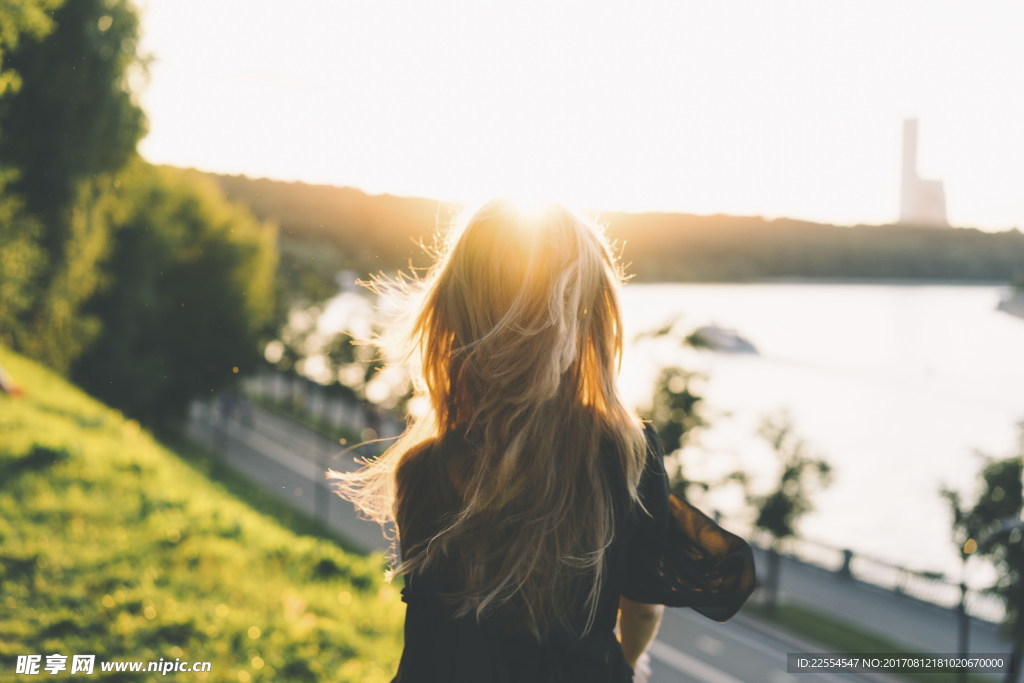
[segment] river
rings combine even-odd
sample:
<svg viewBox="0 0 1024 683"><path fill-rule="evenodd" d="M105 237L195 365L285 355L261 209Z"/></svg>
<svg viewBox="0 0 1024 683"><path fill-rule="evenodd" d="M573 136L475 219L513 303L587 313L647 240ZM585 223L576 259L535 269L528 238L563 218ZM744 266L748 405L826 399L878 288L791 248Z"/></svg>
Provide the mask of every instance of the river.
<svg viewBox="0 0 1024 683"><path fill-rule="evenodd" d="M834 484L814 496L815 508L800 524L801 536L918 569L942 571L958 577L959 558L950 536L951 515L938 490L947 485L974 499L976 475L983 463L979 450L1000 458L1019 452L1018 421L1024 420L1024 320L995 310L1006 288L988 285L839 284L780 284L634 284L623 289L626 336L661 327L678 314L682 331L711 322L734 329L758 348L758 355L741 355L684 349L673 343L644 341L629 345L624 361L622 385L625 398L634 405L646 403L658 366L672 362L707 374L702 389L710 426L679 456L691 475L713 477L738 467L758 475L767 487L777 461L756 431L761 416L788 409L796 430L814 451L834 465ZM739 524L750 519L739 492L725 488L703 500Z"/></svg>

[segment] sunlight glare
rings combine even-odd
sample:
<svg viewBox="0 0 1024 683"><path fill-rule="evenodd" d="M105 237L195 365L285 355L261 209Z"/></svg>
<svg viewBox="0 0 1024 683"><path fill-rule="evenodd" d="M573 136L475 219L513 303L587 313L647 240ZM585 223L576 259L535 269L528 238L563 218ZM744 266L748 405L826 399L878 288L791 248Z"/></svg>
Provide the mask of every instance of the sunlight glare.
<svg viewBox="0 0 1024 683"><path fill-rule="evenodd" d="M1024 41L1014 40L1019 9L1013 1L986 4L984 21L967 5L908 0L881 9L866 3L824 3L812 13L798 0L770 3L658 2L616 6L603 3L411 3L398 18L388 4L301 0L287 13L270 1L247 3L243 31L225 35L223 27L237 24L238 5L224 0L147 0L143 48L156 56L143 100L152 126L140 149L152 161L222 172L357 187L366 191L478 203L499 195L550 193L568 205L611 211L620 209L796 217L845 224L894 220L899 200L901 120L912 115L921 121L920 173L946 182L951 223L992 228L1021 225L1024 166L1019 163L1024 107L1011 66L1024 60ZM266 50L285 36L304 36L285 50Z"/></svg>
<svg viewBox="0 0 1024 683"><path fill-rule="evenodd" d="M540 194L516 194L504 197L513 205L516 212L523 220L524 224L530 226L535 226L539 225L552 208L558 204L554 199Z"/></svg>

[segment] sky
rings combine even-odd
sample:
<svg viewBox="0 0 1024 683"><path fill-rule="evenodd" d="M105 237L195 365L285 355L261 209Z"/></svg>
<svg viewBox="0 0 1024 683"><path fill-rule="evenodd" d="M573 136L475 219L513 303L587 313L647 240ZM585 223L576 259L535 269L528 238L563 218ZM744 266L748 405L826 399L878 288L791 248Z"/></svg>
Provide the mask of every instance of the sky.
<svg viewBox="0 0 1024 683"><path fill-rule="evenodd" d="M1019 1L874 0L577 2L489 1L353 2L346 0L137 0L143 14L143 51L153 57L142 99L151 124L140 150L151 161L220 172L357 187L372 192L476 202L498 194L544 195L581 209L650 210L792 217L841 224L893 222L898 218L902 120L919 118L919 174L944 181L951 224L993 230L1024 226L1024 9Z"/></svg>

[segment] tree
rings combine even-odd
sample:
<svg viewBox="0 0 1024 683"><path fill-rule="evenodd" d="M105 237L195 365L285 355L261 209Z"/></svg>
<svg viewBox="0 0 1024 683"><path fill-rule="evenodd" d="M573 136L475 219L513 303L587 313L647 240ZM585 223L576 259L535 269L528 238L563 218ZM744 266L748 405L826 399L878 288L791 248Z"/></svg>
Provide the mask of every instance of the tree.
<svg viewBox="0 0 1024 683"><path fill-rule="evenodd" d="M832 480L832 470L828 462L811 454L805 440L796 435L791 417L786 412L766 417L762 421L759 432L769 443L779 459L780 469L777 483L768 493L760 495L748 493L748 500L752 501L757 512L755 526L769 534L772 539L768 549L767 606L769 613L774 612L777 601L779 570L778 548L782 540L795 536L799 519L814 508L810 499L814 491L829 485ZM744 473L735 473L733 477L746 485L748 480Z"/></svg>
<svg viewBox="0 0 1024 683"><path fill-rule="evenodd" d="M642 416L653 424L666 453L670 455L691 444L696 431L707 426L708 422L703 410L703 399L698 392L697 385L706 379L701 373L690 371L678 365L669 364L662 367L654 384L650 408ZM662 344L665 339L671 343L667 347L675 358L681 347L693 346L689 337L680 332L680 316L676 316L657 329L642 332L634 338L634 345L649 340ZM712 487L709 483L688 478L680 462L669 474L672 491L686 500L689 488L697 488L705 491Z"/></svg>
<svg viewBox="0 0 1024 683"><path fill-rule="evenodd" d="M695 384L704 379L702 375L677 366L670 366L661 369L654 386L651 407L644 416L652 422L666 453L670 454L685 447L697 429L706 426L707 422L701 410L703 398L696 392ZM671 484L674 492L686 499L688 489L695 487L705 491L711 487L709 483L688 478L681 465L671 472Z"/></svg>
<svg viewBox="0 0 1024 683"><path fill-rule="evenodd" d="M99 337L72 366L72 377L91 393L160 430L169 431L181 426L189 401L220 389L262 361L261 346L273 336L269 325L274 305L275 227L256 221L245 209L228 203L214 184L197 173L147 165L139 161L125 174L119 197L127 213L117 228L117 242L105 266L106 277L100 289L87 303L85 311L103 323Z"/></svg>
<svg viewBox="0 0 1024 683"><path fill-rule="evenodd" d="M8 53L16 48L23 40L40 40L52 30L53 26L50 14L61 4L61 0L0 0L0 98L20 90L23 80L19 71L9 64Z"/></svg>
<svg viewBox="0 0 1024 683"><path fill-rule="evenodd" d="M100 282L97 266L109 251L112 225L118 221L118 205L109 198L116 192L117 174L135 154L136 144L145 131L145 118L130 88L145 71L137 54L138 16L129 0L76 0L62 4L52 14L52 32L34 28L30 39L22 40L4 56L9 66L1 80L13 72L20 87L0 98L0 163L18 172L6 188L23 197L25 210L39 221L35 232L22 228L18 246L20 304L8 334L18 349L65 373L75 357L100 333L97 319L80 313L83 304ZM57 3L3 3L20 8L36 27L47 21L25 8L55 7ZM46 258L25 257L28 234ZM27 270L31 270L31 284L23 284Z"/></svg>
<svg viewBox="0 0 1024 683"><path fill-rule="evenodd" d="M367 387L384 367L379 348L369 343L363 343L347 331L342 330L336 333L329 339L323 351L332 376L338 383L351 391L353 396L362 402L368 402Z"/></svg>
<svg viewBox="0 0 1024 683"><path fill-rule="evenodd" d="M41 228L38 221L26 211L25 202L12 188L19 176L18 169L5 161L0 162L0 270L0 343L11 346L15 344L14 334L21 316L32 307L35 295L34 282L44 265L44 254L39 244ZM0 108L20 89L23 81L20 73L9 64L8 53L25 40L40 40L54 28L49 13L59 4L59 0L0 0ZM0 141L5 137L5 131L0 127Z"/></svg>
<svg viewBox="0 0 1024 683"><path fill-rule="evenodd" d="M1001 598L1005 606L1006 618L1003 628L1014 644L1013 656L1019 667L1024 649L1024 548L1024 448L1024 422L1020 423L1021 439L1018 455L1003 459L996 459L986 456L986 462L979 475L979 494L973 505L963 503L959 493L947 488L941 493L949 502L953 515L953 536L964 557L975 552L989 560L996 567L998 579L988 590ZM1017 679L1017 673L1008 673L1005 680L1010 683Z"/></svg>
<svg viewBox="0 0 1024 683"><path fill-rule="evenodd" d="M16 346L15 336L20 331L19 320L32 306L35 299L34 282L44 264L45 255L38 244L40 228L38 221L26 213L23 201L15 195L5 194L12 173L4 173L0 178L0 255L0 344Z"/></svg>

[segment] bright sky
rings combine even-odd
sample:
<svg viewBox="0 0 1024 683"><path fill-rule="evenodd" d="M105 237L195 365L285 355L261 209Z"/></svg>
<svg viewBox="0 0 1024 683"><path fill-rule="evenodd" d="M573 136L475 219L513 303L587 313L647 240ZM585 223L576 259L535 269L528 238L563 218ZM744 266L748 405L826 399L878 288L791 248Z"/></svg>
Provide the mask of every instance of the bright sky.
<svg viewBox="0 0 1024 683"><path fill-rule="evenodd" d="M544 194L581 208L677 211L795 217L843 224L892 222L898 216L901 121L911 116L920 118L919 173L945 182L949 219L954 225L1000 229L1024 224L1024 10L1018 0L954 3L941 0L832 0L591 2L509 1L351 2L347 0L142 0L145 50L155 58L143 100L152 125L141 151L151 161L247 175L354 186L370 191L476 201L498 194Z"/></svg>

